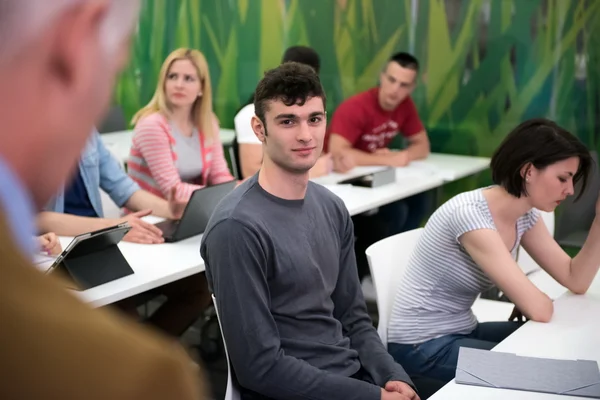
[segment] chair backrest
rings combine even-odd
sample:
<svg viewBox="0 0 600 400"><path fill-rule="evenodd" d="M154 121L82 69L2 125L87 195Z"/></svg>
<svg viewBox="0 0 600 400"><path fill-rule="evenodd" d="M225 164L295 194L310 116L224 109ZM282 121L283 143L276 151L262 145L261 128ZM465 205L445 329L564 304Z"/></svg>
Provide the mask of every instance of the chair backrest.
<svg viewBox="0 0 600 400"><path fill-rule="evenodd" d="M113 105L110 109L102 122L98 125L98 132L103 133L122 131L127 129L128 127L127 121L124 113L122 109L119 105Z"/></svg>
<svg viewBox="0 0 600 400"><path fill-rule="evenodd" d="M222 331L222 327L217 306L216 298L213 293L212 297L213 303L218 319L224 346L225 351L225 355L227 362L227 368L228 374L226 392L224 400L241 400L241 396L233 377L233 371L228 354L227 345L224 337Z"/></svg>
<svg viewBox="0 0 600 400"><path fill-rule="evenodd" d="M591 175L588 179L588 184L586 190L578 201L574 202L581 190L581 184L576 185L575 191L575 195L568 198L562 203L558 217L555 237L559 243L567 245L574 245L569 243L567 238L574 233L581 232L588 232L590 228L595 215L595 206L600 190L600 167L598 164L598 153L592 150L591 155L594 162L593 170ZM579 247L584 243L579 243ZM586 234L581 237L585 238Z"/></svg>
<svg viewBox="0 0 600 400"><path fill-rule="evenodd" d="M554 237L555 227L555 213L553 212L547 212L541 211L541 216L543 220L551 235L552 236Z"/></svg>
<svg viewBox="0 0 600 400"><path fill-rule="evenodd" d="M233 175L239 180L243 179L240 161L239 152L239 145L237 141L237 137L235 135L228 150L230 158L232 169Z"/></svg>
<svg viewBox="0 0 600 400"><path fill-rule="evenodd" d="M386 238L375 243L368 247L366 251L367 258L376 293L379 318L378 328L378 332L383 343L387 346L387 334L388 322L391 315L392 308L396 292L407 268L409 260L424 228L420 228L411 231L405 232Z"/></svg>
<svg viewBox="0 0 600 400"><path fill-rule="evenodd" d="M539 270L540 268L530 255L526 252L524 248L520 247L519 249L517 262L525 274L529 274L534 271ZM551 235L554 236L555 224L555 216L554 212L547 212L541 211L541 216L543 220Z"/></svg>

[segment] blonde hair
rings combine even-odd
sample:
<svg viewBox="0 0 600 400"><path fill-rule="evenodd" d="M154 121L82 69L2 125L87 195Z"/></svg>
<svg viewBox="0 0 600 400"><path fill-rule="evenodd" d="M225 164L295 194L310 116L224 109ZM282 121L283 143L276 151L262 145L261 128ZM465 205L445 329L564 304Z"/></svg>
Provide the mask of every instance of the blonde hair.
<svg viewBox="0 0 600 400"><path fill-rule="evenodd" d="M158 83L154 94L149 103L135 114L132 120L132 124L136 124L141 119L146 116L156 112L160 112L166 116L169 114L170 109L166 98L165 89L165 83L170 67L175 61L185 59L189 60L195 67L197 73L202 85L202 96L197 98L192 107L191 113L192 121L201 134L208 138L212 138L216 133L213 128L212 95L211 83L207 61L201 52L193 49L180 48L170 53L163 63L159 75Z"/></svg>

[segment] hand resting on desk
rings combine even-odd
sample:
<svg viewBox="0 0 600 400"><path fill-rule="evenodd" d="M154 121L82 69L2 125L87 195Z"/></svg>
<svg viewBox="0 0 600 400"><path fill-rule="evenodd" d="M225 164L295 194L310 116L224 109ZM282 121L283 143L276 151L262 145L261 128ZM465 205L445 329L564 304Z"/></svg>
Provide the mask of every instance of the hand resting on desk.
<svg viewBox="0 0 600 400"><path fill-rule="evenodd" d="M132 228L123 239L125 241L143 244L157 244L164 243L164 240L162 236L162 231L154 225L140 219L151 214L153 210L143 210L131 214L119 220L115 221L114 225L127 222Z"/></svg>
<svg viewBox="0 0 600 400"><path fill-rule="evenodd" d="M403 150L398 151L396 150L392 150L388 148L383 148L375 150L374 154L382 155L386 156L384 160L384 165L391 167L402 167L407 166L410 162L409 156L407 151Z"/></svg>

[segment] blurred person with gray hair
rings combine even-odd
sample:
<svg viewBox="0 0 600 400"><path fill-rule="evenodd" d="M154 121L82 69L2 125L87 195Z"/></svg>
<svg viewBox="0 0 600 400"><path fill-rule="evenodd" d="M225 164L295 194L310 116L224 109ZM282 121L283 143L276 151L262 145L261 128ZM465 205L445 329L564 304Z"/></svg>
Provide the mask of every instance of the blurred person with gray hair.
<svg viewBox="0 0 600 400"><path fill-rule="evenodd" d="M31 261L35 246L34 216L57 191L73 171L94 124L101 118L109 102L115 77L127 60L129 39L134 29L139 9L139 0L0 0L0 195L0 341L0 377L0 398L5 399L143 399L199 399L202 392L197 370L181 348L174 342L106 310L94 310L76 299L57 278L44 276L35 269Z"/></svg>

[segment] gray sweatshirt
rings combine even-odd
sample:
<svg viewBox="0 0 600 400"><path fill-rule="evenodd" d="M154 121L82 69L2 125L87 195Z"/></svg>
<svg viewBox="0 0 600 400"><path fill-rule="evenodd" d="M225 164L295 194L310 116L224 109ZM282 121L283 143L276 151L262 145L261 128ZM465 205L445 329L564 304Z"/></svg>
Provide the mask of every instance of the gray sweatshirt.
<svg viewBox="0 0 600 400"><path fill-rule="evenodd" d="M329 400L333 399L380 400L382 387L387 381L397 380L412 383L402 367L387 353L368 315L357 274L353 243L353 224L344 203L327 189L310 182L304 200L286 200L273 196L261 188L255 176L242 184L224 199L214 212L202 239L201 254L205 262L208 281L215 297L229 354L237 380L241 386L273 399L300 400ZM362 367L378 386L351 377Z"/></svg>

